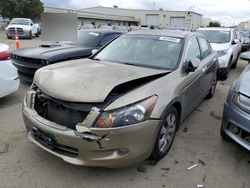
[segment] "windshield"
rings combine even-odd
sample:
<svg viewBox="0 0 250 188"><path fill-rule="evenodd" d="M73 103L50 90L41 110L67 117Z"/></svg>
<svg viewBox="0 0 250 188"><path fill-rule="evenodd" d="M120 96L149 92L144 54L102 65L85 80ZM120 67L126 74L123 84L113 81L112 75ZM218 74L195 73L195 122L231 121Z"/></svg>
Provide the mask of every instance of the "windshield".
<svg viewBox="0 0 250 188"><path fill-rule="evenodd" d="M68 43L80 45L91 47L97 47L101 37L101 34L97 32L88 31L80 30L77 33L77 41L66 42Z"/></svg>
<svg viewBox="0 0 250 188"><path fill-rule="evenodd" d="M20 25L29 25L29 20L25 19L13 19L10 23L10 25L15 25L13 24Z"/></svg>
<svg viewBox="0 0 250 188"><path fill-rule="evenodd" d="M215 30L198 30L198 32L203 34L207 39L210 43L226 43L230 42L230 33L229 31Z"/></svg>
<svg viewBox="0 0 250 188"><path fill-rule="evenodd" d="M160 36L151 36L125 35L118 38L111 43L96 55L94 59L111 61L111 62L127 64L144 67L163 69L175 69L178 63L179 57L181 51L182 43L182 39L170 37Z"/></svg>

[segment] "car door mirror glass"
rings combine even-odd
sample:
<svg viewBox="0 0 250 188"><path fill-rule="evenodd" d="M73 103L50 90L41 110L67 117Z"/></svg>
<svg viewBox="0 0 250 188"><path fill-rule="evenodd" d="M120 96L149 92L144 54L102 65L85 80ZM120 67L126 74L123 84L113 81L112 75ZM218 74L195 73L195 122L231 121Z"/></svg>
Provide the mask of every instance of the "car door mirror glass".
<svg viewBox="0 0 250 188"><path fill-rule="evenodd" d="M200 60L197 58L193 58L195 59L190 60L187 65L187 71L190 72L194 72L198 67L200 63Z"/></svg>
<svg viewBox="0 0 250 188"><path fill-rule="evenodd" d="M98 51L98 49L94 49L91 51L92 55L96 54Z"/></svg>
<svg viewBox="0 0 250 188"><path fill-rule="evenodd" d="M29 24L32 26L33 26L33 23Z"/></svg>

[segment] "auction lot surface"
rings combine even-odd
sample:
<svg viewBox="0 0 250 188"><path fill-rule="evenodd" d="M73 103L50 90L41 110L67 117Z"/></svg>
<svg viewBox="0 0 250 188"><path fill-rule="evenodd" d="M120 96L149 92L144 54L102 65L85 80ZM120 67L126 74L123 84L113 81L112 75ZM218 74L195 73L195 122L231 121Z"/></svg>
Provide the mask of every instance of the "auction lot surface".
<svg viewBox="0 0 250 188"><path fill-rule="evenodd" d="M248 62L239 61L237 69L231 71L228 79L218 83L215 95L211 100L204 100L182 124L178 132L173 145L168 155L156 164L148 161L133 167L118 169L112 169L94 168L71 165L33 145L26 140L24 126L21 113L22 101L29 84L22 82L19 91L0 100L0 187L100 187L105 188L116 187L157 187L180 188L195 188L197 184L201 184L205 187L214 188L246 188L250 187L250 152L235 144L224 141L220 138L219 132L220 128L224 102L230 86L246 66ZM26 47L38 46L40 42L39 38L34 38L31 40L21 40L20 43L21 48ZM0 33L0 42L8 44L12 50L15 46L14 40L7 40L3 32ZM198 164L198 166L189 171L186 169L194 164Z"/></svg>

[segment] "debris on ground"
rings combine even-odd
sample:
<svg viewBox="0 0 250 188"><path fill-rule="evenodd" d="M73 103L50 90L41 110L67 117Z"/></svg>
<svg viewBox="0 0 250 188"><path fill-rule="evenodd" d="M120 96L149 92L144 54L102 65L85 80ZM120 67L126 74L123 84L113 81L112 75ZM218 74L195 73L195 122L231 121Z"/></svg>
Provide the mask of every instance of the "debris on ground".
<svg viewBox="0 0 250 188"><path fill-rule="evenodd" d="M193 165L187 168L187 170L190 170L198 166L198 164L194 164L196 165Z"/></svg>
<svg viewBox="0 0 250 188"><path fill-rule="evenodd" d="M171 169L169 168L161 168L161 170L168 171Z"/></svg>
<svg viewBox="0 0 250 188"><path fill-rule="evenodd" d="M197 188L204 188L204 185L197 184Z"/></svg>
<svg viewBox="0 0 250 188"><path fill-rule="evenodd" d="M214 119L218 120L222 120L222 117L214 113L216 112L212 111L210 113L210 117L211 115Z"/></svg>
<svg viewBox="0 0 250 188"><path fill-rule="evenodd" d="M201 165L206 166L205 162L204 161L199 159L200 160L198 160Z"/></svg>
<svg viewBox="0 0 250 188"><path fill-rule="evenodd" d="M5 145L2 151L0 149L0 154L7 153L9 150L9 143L5 144Z"/></svg>
<svg viewBox="0 0 250 188"><path fill-rule="evenodd" d="M183 132L187 132L188 130L187 126L186 128L185 126L183 129Z"/></svg>
<svg viewBox="0 0 250 188"><path fill-rule="evenodd" d="M137 169L138 172L142 172L143 173L147 172L147 168L144 166L138 166Z"/></svg>

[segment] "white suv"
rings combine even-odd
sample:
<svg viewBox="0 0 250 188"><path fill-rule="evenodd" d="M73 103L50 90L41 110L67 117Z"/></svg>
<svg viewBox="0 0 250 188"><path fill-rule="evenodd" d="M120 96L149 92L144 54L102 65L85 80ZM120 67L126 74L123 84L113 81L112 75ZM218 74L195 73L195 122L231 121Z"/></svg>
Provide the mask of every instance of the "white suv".
<svg viewBox="0 0 250 188"><path fill-rule="evenodd" d="M218 74L221 79L225 79L228 77L229 69L232 68L236 68L238 60L241 50L241 44L238 38L237 37L235 29L231 28L213 28L209 27L211 28L199 28L196 32L202 33L207 39L210 43L213 49L213 50L217 51L219 58L219 67Z"/></svg>

